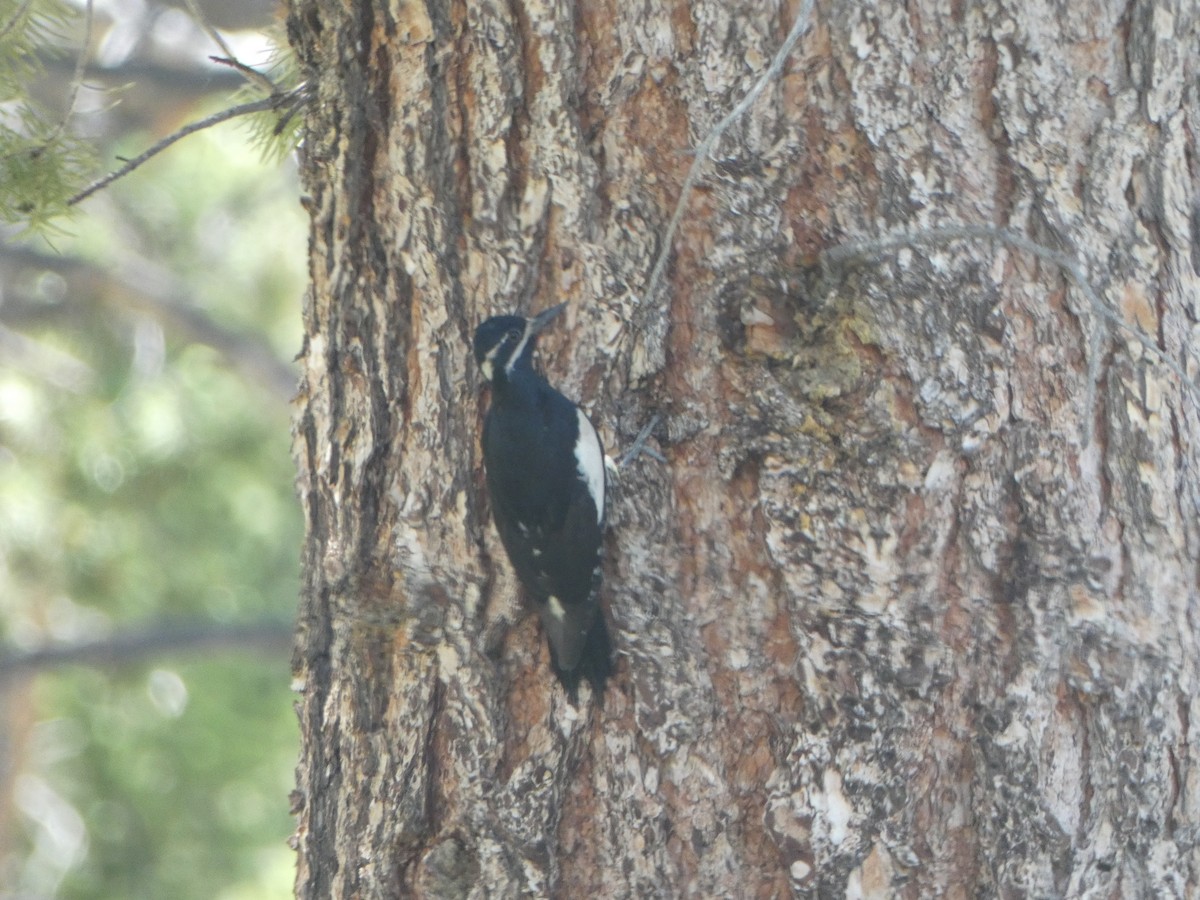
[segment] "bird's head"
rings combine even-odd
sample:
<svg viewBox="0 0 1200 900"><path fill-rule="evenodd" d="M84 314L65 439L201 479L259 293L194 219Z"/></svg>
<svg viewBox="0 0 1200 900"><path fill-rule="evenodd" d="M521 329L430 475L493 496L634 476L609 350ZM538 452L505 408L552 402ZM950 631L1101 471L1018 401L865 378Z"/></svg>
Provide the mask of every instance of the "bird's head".
<svg viewBox="0 0 1200 900"><path fill-rule="evenodd" d="M486 320L476 329L474 337L474 352L476 360L488 382L494 382L498 375L507 378L518 365L530 365L538 334L566 308L566 302L548 309L532 318L510 315L495 316Z"/></svg>

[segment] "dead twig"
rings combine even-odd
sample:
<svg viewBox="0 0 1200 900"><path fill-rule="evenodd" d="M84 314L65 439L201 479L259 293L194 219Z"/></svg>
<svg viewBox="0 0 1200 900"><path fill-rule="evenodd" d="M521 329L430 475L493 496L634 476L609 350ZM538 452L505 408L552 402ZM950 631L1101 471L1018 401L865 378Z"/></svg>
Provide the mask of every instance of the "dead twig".
<svg viewBox="0 0 1200 900"><path fill-rule="evenodd" d="M203 119L189 124L164 138L136 157L127 161L124 165L90 185L67 201L67 206L73 206L135 170L149 160L183 138L189 135L237 117L270 110L283 110L289 118L306 96L306 86L302 86L283 94L278 94L225 109Z"/></svg>
<svg viewBox="0 0 1200 900"><path fill-rule="evenodd" d="M1183 385L1200 403L1200 388L1190 380L1185 369L1165 354L1150 337L1132 327L1104 305L1098 293L1089 280L1081 263L1071 255L1045 246L1015 231L984 225L961 224L916 231L874 239L857 240L829 248L821 254L821 265L827 268L853 259L872 258L893 250L920 246L941 245L964 240L987 240L1001 242L1052 264L1064 271L1083 295L1098 322L1131 335L1149 354L1180 379ZM1088 366L1085 409L1091 410L1094 404L1099 376L1103 331L1096 327L1088 336ZM1082 438L1085 448L1091 442L1093 425L1086 430Z"/></svg>
<svg viewBox="0 0 1200 900"><path fill-rule="evenodd" d="M653 302L661 283L679 225L686 210L687 201L704 165L724 132L753 105L769 84L778 78L788 57L808 25L815 0L805 0L787 36L764 73L738 104L710 130L696 149L693 160L681 188L680 195L664 236L644 292L644 301Z"/></svg>

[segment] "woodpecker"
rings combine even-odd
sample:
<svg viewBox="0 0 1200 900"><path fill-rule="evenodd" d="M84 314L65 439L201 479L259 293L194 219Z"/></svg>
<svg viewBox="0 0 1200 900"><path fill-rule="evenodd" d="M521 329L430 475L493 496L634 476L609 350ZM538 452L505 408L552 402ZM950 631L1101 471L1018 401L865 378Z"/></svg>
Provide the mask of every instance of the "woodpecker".
<svg viewBox="0 0 1200 900"><path fill-rule="evenodd" d="M581 409L554 388L534 369L533 358L537 337L565 308L565 302L531 318L505 314L487 319L474 332L474 355L493 392L484 424L482 446L492 514L503 544L519 579L536 606L550 645L553 670L574 703L580 678L586 677L600 697L611 668L611 643L598 601L606 485L605 455L595 428Z"/></svg>

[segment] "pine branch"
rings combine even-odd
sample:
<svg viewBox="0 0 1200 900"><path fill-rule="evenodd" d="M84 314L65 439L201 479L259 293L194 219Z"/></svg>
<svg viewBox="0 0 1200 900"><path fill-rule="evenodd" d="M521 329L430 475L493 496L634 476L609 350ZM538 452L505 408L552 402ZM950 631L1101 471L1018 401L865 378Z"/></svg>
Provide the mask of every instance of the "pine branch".
<svg viewBox="0 0 1200 900"><path fill-rule="evenodd" d="M12 15L0 28L0 41L7 37L20 22L24 17L32 5L33 0L24 0L14 11Z"/></svg>
<svg viewBox="0 0 1200 900"><path fill-rule="evenodd" d="M77 56L70 83L68 97L63 115L55 127L44 141L43 146L48 149L65 131L73 115L79 92L82 86L92 32L94 15L93 0L87 0L85 5L84 34L80 51Z"/></svg>

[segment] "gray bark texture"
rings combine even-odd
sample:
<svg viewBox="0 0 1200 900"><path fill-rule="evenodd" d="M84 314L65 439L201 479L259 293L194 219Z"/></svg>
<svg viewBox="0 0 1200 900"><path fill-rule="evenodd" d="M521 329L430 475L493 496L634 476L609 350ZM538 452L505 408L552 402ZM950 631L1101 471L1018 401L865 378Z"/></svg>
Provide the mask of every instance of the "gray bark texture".
<svg viewBox="0 0 1200 900"><path fill-rule="evenodd" d="M393 0L292 0L288 30L315 90L304 147L305 200L312 215L311 274L295 446L308 528L296 668L303 741L296 796L299 897L1187 897L1200 891L1200 528L1200 422L1196 394L1200 301L1197 57L1200 11L1194 2L821 1L779 75L724 133L687 196L661 291L645 291L697 146L765 75L801 5L739 0ZM604 591L619 667L601 707L586 690L577 711L554 682L537 620L523 609L487 509L478 439L486 399L468 347L473 328L490 313L536 311L566 299L572 306L541 344L550 380L587 408L615 453L656 413L664 417L650 442L667 460L638 459L613 488ZM1001 240L921 238L962 223L1002 227L1076 261L1084 288L1051 258ZM821 266L829 248L902 233L911 245Z"/></svg>

